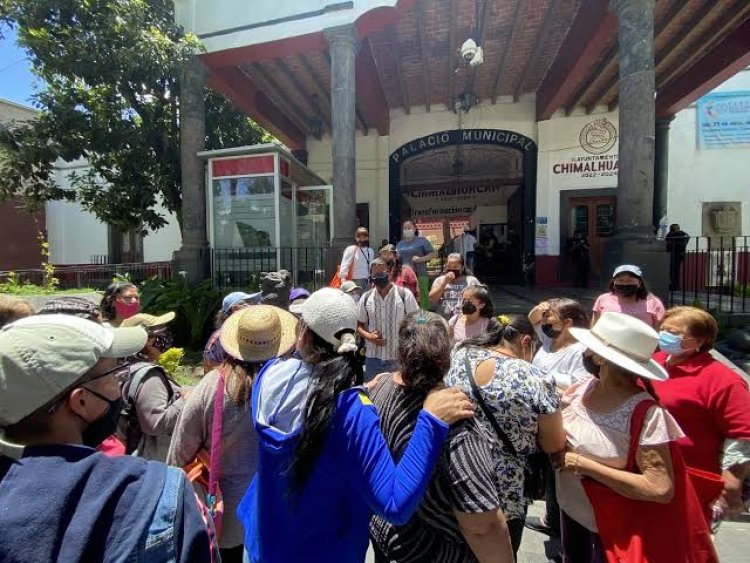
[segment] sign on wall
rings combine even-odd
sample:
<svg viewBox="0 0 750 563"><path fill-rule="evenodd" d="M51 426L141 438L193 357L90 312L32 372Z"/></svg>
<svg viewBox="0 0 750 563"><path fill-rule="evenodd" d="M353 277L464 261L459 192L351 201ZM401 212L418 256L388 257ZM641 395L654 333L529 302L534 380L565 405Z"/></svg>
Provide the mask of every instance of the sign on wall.
<svg viewBox="0 0 750 563"><path fill-rule="evenodd" d="M734 92L714 93L705 96L698 101L697 108L697 124L698 148L703 149L732 148L750 147L750 91L736 91Z"/></svg>
<svg viewBox="0 0 750 563"><path fill-rule="evenodd" d="M619 165L617 148L618 144L618 131L614 123L605 118L599 118L586 123L579 132L576 147L553 154L551 161L552 180L558 187L584 187L588 184L599 186L611 184L616 184Z"/></svg>
<svg viewBox="0 0 750 563"><path fill-rule="evenodd" d="M415 218L428 219L432 217L438 217L465 216L473 214L477 207L497 205L507 201L508 197L517 189L517 185L489 185L487 186L455 186L421 189L404 193L404 197L411 209L411 215Z"/></svg>

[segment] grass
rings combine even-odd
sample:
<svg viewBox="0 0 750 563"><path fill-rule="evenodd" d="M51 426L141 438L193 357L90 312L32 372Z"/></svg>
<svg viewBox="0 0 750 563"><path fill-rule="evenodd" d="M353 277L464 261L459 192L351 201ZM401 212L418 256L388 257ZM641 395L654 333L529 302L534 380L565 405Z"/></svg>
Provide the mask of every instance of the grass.
<svg viewBox="0 0 750 563"><path fill-rule="evenodd" d="M100 292L97 289L89 287L62 290L58 289L50 289L40 286L32 284L21 284L23 285L3 283L0 286L0 293L15 296L35 296L42 295L57 296Z"/></svg>

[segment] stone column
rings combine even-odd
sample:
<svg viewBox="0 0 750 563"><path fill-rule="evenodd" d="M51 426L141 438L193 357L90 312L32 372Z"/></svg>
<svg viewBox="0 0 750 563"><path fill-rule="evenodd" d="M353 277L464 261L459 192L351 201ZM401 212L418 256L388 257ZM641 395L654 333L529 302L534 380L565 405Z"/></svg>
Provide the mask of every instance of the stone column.
<svg viewBox="0 0 750 563"><path fill-rule="evenodd" d="M194 57L183 67L180 78L180 153L182 184L182 245L179 251L175 253L175 271L186 271L187 280L192 283L200 282L209 275L209 255L207 234L206 211L205 163L197 154L205 148L205 85L208 69L198 57Z"/></svg>
<svg viewBox="0 0 750 563"><path fill-rule="evenodd" d="M654 10L654 0L612 0L610 6L618 21L619 43L619 122L620 126L616 229L603 257L602 282L608 281L615 265L633 262L641 267L652 291L663 298L667 298L668 272L664 243L656 240L653 226L654 190L655 118Z"/></svg>
<svg viewBox="0 0 750 563"><path fill-rule="evenodd" d="M655 140L655 163L653 217L653 226L658 229L660 218L665 215L667 210L668 171L669 153L669 136L670 126L674 116L656 119Z"/></svg>
<svg viewBox="0 0 750 563"><path fill-rule="evenodd" d="M348 25L340 27L327 29L325 33L330 47L331 67L332 158L333 170L334 226L334 245L351 244L356 226L356 199L355 144L356 121L355 102L355 59L358 47L358 42L354 26Z"/></svg>

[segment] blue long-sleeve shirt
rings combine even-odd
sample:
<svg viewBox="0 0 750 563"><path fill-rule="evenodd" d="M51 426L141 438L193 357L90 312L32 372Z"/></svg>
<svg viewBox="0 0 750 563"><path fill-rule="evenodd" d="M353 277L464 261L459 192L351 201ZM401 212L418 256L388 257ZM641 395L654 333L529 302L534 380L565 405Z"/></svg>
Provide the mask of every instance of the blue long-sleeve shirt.
<svg viewBox="0 0 750 563"><path fill-rule="evenodd" d="M260 441L259 470L238 511L246 531L246 547L253 561L267 563L286 563L291 561L351 563L364 561L368 544L368 523L373 512L398 525L407 522L416 509L430 480L432 471L448 432L448 426L425 411L420 412L413 436L398 464L394 463L387 444L381 433L376 409L362 389L354 388L341 393L337 400L335 415L322 451L304 488L295 496L290 496L290 477L287 472L299 438L301 426L287 433L259 421L261 390L264 378L275 379L289 372L298 359L276 364L256 378L253 393L253 418ZM283 416L284 405L273 414ZM288 404L288 408L299 409L299 405Z"/></svg>

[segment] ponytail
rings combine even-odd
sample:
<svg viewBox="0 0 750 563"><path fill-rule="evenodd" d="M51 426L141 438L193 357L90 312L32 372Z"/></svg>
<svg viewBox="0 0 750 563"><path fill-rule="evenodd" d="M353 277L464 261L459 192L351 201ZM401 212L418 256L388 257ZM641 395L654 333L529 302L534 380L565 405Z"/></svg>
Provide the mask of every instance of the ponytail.
<svg viewBox="0 0 750 563"><path fill-rule="evenodd" d="M335 415L336 404L339 394L347 389L363 383L362 366L355 345L353 350L348 344L350 334L341 335L342 345L336 350L313 331L308 329L307 333L309 349L305 351L306 361L314 365L311 377L308 397L306 402L302 432L290 466L292 494L301 491L311 474L324 445L332 421Z"/></svg>

